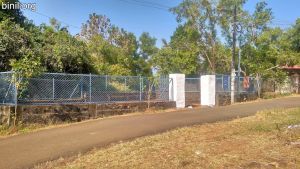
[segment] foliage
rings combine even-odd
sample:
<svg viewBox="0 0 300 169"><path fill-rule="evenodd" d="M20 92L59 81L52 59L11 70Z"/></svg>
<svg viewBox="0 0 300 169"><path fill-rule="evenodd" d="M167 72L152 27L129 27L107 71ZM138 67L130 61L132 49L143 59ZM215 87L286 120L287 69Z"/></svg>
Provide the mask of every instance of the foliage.
<svg viewBox="0 0 300 169"><path fill-rule="evenodd" d="M300 17L292 27L288 29L284 35L284 41L282 42L282 46L284 46L284 49L286 53L283 54L286 54L282 57L287 61L286 64L287 65L293 65L300 64Z"/></svg>
<svg viewBox="0 0 300 169"><path fill-rule="evenodd" d="M193 57L198 57L206 63L208 71L215 73L216 71L216 65L218 52L217 43L218 45L217 32L217 23L218 19L217 15L216 4L214 1L204 0L199 1L189 0L185 0L176 7L171 9L172 12L177 15L177 22L182 23L183 21L184 26L178 27L175 33L175 36L179 36L179 38L183 38L182 37L181 33L189 34L190 39L196 49L194 52L199 55Z"/></svg>
<svg viewBox="0 0 300 169"><path fill-rule="evenodd" d="M0 14L0 22L4 21L8 19L9 19L16 23L23 25L25 22L25 17L23 15L21 10L19 9L9 10L11 9L2 9L1 7ZM14 4L19 3L19 0L0 0L0 2L1 6L3 2L3 4L9 4L7 3Z"/></svg>
<svg viewBox="0 0 300 169"><path fill-rule="evenodd" d="M38 51L34 48L35 42L31 33L27 31L18 24L16 24L8 19L7 20L0 22L0 56L1 60L0 63L0 71L13 70L18 71L24 73L24 76L29 76L40 70L40 57Z"/></svg>
<svg viewBox="0 0 300 169"><path fill-rule="evenodd" d="M274 76L276 72L277 59L280 55L280 49L279 44L274 42L278 42L280 35L283 32L279 29L275 29L264 32L260 35L256 41L255 46L249 45L251 44L247 44L243 47L242 54L243 62L242 62L245 67L245 71L257 74L261 74L263 77L267 77ZM259 63L261 64L256 64Z"/></svg>
<svg viewBox="0 0 300 169"><path fill-rule="evenodd" d="M156 39L155 37L151 37L149 33L147 32L143 32L139 38L140 55L145 59L150 59L150 58L153 54L157 53L158 49L155 45L156 45Z"/></svg>
<svg viewBox="0 0 300 169"><path fill-rule="evenodd" d="M82 27L81 37L85 40L88 48L89 53L91 56L92 62L98 74L123 75L151 75L151 68L150 64L146 61L143 55L151 55L155 47L153 44L153 39L149 39L150 35L147 33L145 33L146 36L142 35L140 44L137 40L134 34L116 26L111 24L109 19L103 15L92 14L89 19ZM140 52L144 52L142 56L138 56L138 51L140 46Z"/></svg>
<svg viewBox="0 0 300 169"><path fill-rule="evenodd" d="M225 38L228 45L231 46L233 42L232 43L233 39L232 34L234 22L234 10L236 6L236 13L237 13L236 17L237 21L240 21L236 24L240 27L240 31L242 29L246 29L247 25L243 25L246 23L246 24L250 24L250 20L249 15L243 8L243 6L246 2L246 0L220 0L217 6L218 19L218 23L221 28L222 33Z"/></svg>
<svg viewBox="0 0 300 169"><path fill-rule="evenodd" d="M181 50L176 51L174 50L170 47L165 47L162 49L154 56L153 61L157 65L156 68L160 74L178 73L191 74L195 74L197 69L197 55L192 55L192 53L188 51L179 51Z"/></svg>
<svg viewBox="0 0 300 169"><path fill-rule="evenodd" d="M89 40L95 36L97 35L101 35L103 38L107 38L108 34L108 30L111 26L110 19L104 15L98 15L95 13L89 15L89 20L85 23L82 26L81 35L84 39Z"/></svg>
<svg viewBox="0 0 300 169"><path fill-rule="evenodd" d="M51 18L48 25L44 24L37 26L25 18L20 10L0 10L0 71L16 70L25 77L30 77L43 71L73 73L91 73L115 75L130 75L153 76L152 69L159 74L178 73L192 74L213 73L230 73L232 33L234 23L233 12L234 7L237 6L237 25L239 46L237 50L241 51L243 71L248 74L266 78L275 78L282 82L286 75L279 67L284 65L292 66L300 63L300 19L286 31L278 28L270 28L268 25L273 18L272 10L264 0L257 3L253 13L244 9L245 0L220 0L216 1L204 0L184 0L177 6L169 10L175 15L179 25L174 32L169 41L162 40L163 44L162 49L156 48L156 38L144 31L139 38L122 28L112 24L107 16L94 13L89 15L89 19L83 24L80 34L74 36L70 34L67 27L63 27L57 19ZM19 0L0 0L0 2L15 3Z"/></svg>
<svg viewBox="0 0 300 169"><path fill-rule="evenodd" d="M78 40L67 32L62 30L57 30L51 27L45 25L40 26L41 32L39 32L41 44L41 53L43 60L42 64L46 69L47 71L52 72L80 73L86 73L93 72L93 68L90 65L91 63L87 49L87 48L84 42ZM58 29L60 27L55 27Z"/></svg>

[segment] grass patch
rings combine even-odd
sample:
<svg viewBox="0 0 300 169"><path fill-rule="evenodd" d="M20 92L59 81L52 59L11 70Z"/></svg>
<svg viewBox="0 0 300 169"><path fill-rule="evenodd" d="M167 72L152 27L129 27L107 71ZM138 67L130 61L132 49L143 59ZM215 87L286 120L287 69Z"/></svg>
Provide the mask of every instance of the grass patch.
<svg viewBox="0 0 300 169"><path fill-rule="evenodd" d="M89 153L66 159L61 159L49 162L37 166L34 168L127 168L164 168L168 169L179 168L218 168L288 168L300 168L300 146L294 143L300 142L300 128L289 129L288 125L300 124L300 108L290 109L271 110L257 113L257 115L250 117L238 119L232 121L215 123L183 128L157 135L139 138L132 141L116 144L104 149L94 150Z"/></svg>
<svg viewBox="0 0 300 169"><path fill-rule="evenodd" d="M262 93L262 94L261 98L264 99L270 99L284 97L293 95L290 93L283 93L269 92L266 92Z"/></svg>
<svg viewBox="0 0 300 169"><path fill-rule="evenodd" d="M10 127L6 125L0 125L0 136L7 136L19 134L25 133L29 133L40 129L49 127L51 125L35 124L19 124L19 125L12 127Z"/></svg>

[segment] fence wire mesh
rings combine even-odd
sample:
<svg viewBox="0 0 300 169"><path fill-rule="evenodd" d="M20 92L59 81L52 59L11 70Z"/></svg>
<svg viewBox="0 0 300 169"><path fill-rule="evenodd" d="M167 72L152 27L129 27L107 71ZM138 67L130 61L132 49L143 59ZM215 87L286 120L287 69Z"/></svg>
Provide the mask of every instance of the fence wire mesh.
<svg viewBox="0 0 300 169"><path fill-rule="evenodd" d="M15 104L16 98L16 92L15 87L16 87L13 81L13 74L9 72L2 72L4 73L0 73L0 104Z"/></svg>
<svg viewBox="0 0 300 169"><path fill-rule="evenodd" d="M189 105L200 104L201 100L201 79L200 77L198 78L185 78L185 99L186 105Z"/></svg>
<svg viewBox="0 0 300 169"><path fill-rule="evenodd" d="M185 78L185 91L188 92L200 92L200 78Z"/></svg>
<svg viewBox="0 0 300 169"><path fill-rule="evenodd" d="M253 77L235 77L235 83L234 90L235 88L235 93L254 93L258 91L258 87L259 83L257 83L257 80ZM216 75L216 92L219 93L224 93L231 92L231 79L230 75Z"/></svg>
<svg viewBox="0 0 300 169"><path fill-rule="evenodd" d="M16 95L16 86L12 79L14 74L11 72L6 72L4 73L0 73L0 100L2 104L15 103L17 99L18 104L43 104L66 103L98 103L121 102L144 101L150 101L154 100L167 101L169 100L169 90L170 80L167 75L157 78L150 78L138 76L112 76L85 74L73 74L45 73L36 77L28 78L19 77L20 84L17 91L17 98Z"/></svg>

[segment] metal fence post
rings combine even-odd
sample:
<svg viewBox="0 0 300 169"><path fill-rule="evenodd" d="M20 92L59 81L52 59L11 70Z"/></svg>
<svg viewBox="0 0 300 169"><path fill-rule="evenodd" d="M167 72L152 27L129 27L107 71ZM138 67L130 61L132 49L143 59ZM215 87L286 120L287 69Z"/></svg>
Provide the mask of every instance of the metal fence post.
<svg viewBox="0 0 300 169"><path fill-rule="evenodd" d="M139 99L141 102L142 98L142 89L141 82L142 80L140 75L139 77Z"/></svg>
<svg viewBox="0 0 300 169"><path fill-rule="evenodd" d="M80 79L80 98L83 98L83 77L81 74Z"/></svg>
<svg viewBox="0 0 300 169"><path fill-rule="evenodd" d="M222 75L221 78L221 86L224 92L224 75Z"/></svg>
<svg viewBox="0 0 300 169"><path fill-rule="evenodd" d="M89 97L89 101L91 104L92 96L92 76L90 72L89 81L89 91L90 95Z"/></svg>
<svg viewBox="0 0 300 169"><path fill-rule="evenodd" d="M143 89L144 83L144 79L145 78L141 77L141 89L142 99L140 100L143 100Z"/></svg>
<svg viewBox="0 0 300 169"><path fill-rule="evenodd" d="M228 89L230 92L231 88L231 76L227 79L229 79L228 82Z"/></svg>
<svg viewBox="0 0 300 169"><path fill-rule="evenodd" d="M127 80L125 75L125 81L124 88L124 92L126 92Z"/></svg>
<svg viewBox="0 0 300 169"><path fill-rule="evenodd" d="M55 100L55 79L53 77L52 82L52 99Z"/></svg>
<svg viewBox="0 0 300 169"><path fill-rule="evenodd" d="M107 91L107 86L108 86L107 82L108 80L108 76L106 74L105 79L105 88Z"/></svg>
<svg viewBox="0 0 300 169"><path fill-rule="evenodd" d="M16 74L15 77L14 91L15 89L14 93L15 91L14 97L15 103L14 112L15 114L14 125L16 125L17 119L17 114L18 98L18 85L20 84L17 84L19 79L18 78ZM9 127L11 124L11 120L12 120L11 118L12 116L10 111L8 122Z"/></svg>
<svg viewBox="0 0 300 169"><path fill-rule="evenodd" d="M16 76L16 80L14 86L14 88L15 92L14 90L15 94L14 98L15 102L15 106L17 107L18 101L18 87L17 86L18 80Z"/></svg>

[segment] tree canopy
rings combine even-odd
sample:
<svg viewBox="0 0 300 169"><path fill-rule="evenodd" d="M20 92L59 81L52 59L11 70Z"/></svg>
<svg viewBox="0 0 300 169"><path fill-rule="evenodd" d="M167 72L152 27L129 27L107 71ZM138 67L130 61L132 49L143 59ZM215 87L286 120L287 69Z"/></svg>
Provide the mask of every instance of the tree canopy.
<svg viewBox="0 0 300 169"><path fill-rule="evenodd" d="M133 33L114 25L107 16L94 13L90 14L88 20L82 24L80 33L73 35L55 18L51 18L47 24L35 25L23 15L21 10L0 10L0 71L8 71L13 70L21 72L26 76L32 76L37 72L92 73L114 75L133 75L152 76L153 72L158 74L179 73L184 73L188 75L197 75L205 73L229 73L232 53L232 30L237 28L238 45L237 49L241 55L241 69L248 75L257 75L263 77L279 77L284 75L280 68L282 66L290 66L300 64L300 19L293 25L286 29L275 27L270 27L273 17L272 10L265 1L258 2L253 12L248 11L243 7L247 0L183 0L179 5L170 9L179 23L169 41L162 40L163 44L159 49L156 44L157 39L145 31L138 37ZM237 18L236 28L233 16L233 10L236 6L237 12ZM15 3L19 0L0 0L4 3Z"/></svg>

